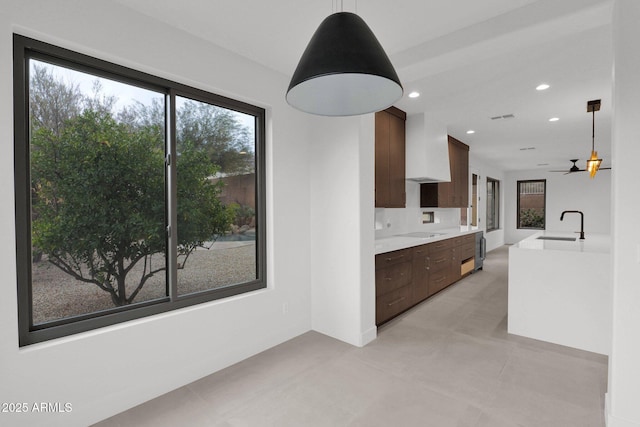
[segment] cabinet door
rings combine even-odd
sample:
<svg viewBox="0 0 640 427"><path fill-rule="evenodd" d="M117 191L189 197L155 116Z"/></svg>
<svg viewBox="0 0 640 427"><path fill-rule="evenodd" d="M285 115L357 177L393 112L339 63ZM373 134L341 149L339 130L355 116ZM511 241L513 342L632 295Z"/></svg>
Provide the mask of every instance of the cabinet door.
<svg viewBox="0 0 640 427"><path fill-rule="evenodd" d="M450 283L453 283L461 279L461 270L460 247L456 247L451 250L452 252L450 268L450 273L449 275Z"/></svg>
<svg viewBox="0 0 640 427"><path fill-rule="evenodd" d="M406 207L405 182L405 131L406 113L394 107L388 109L375 114L375 207L402 208Z"/></svg>
<svg viewBox="0 0 640 427"><path fill-rule="evenodd" d="M459 179L460 187L460 206L465 208L469 206L469 152L468 148L461 147L460 150L459 169L460 175Z"/></svg>
<svg viewBox="0 0 640 427"><path fill-rule="evenodd" d="M416 304L427 298L429 295L428 291L429 273L429 258L427 246L425 245L414 248L413 259L413 273L412 296L412 304Z"/></svg>
<svg viewBox="0 0 640 427"><path fill-rule="evenodd" d="M458 207L468 207L468 146L449 135L449 143L448 147L451 178L451 182L431 183L421 184L420 193L421 207L439 207L443 208Z"/></svg>
<svg viewBox="0 0 640 427"><path fill-rule="evenodd" d="M405 208L405 200L405 167L406 163L405 154L405 120L395 115L387 114L389 119L389 195L387 207Z"/></svg>
<svg viewBox="0 0 640 427"><path fill-rule="evenodd" d="M451 195L449 199L451 204L450 207L460 207L464 208L468 206L468 169L469 165L468 160L468 146L449 135L449 149L451 172L452 182Z"/></svg>
<svg viewBox="0 0 640 427"><path fill-rule="evenodd" d="M449 275L450 271L449 268L441 271L430 274L429 283L429 294L430 296L434 294L447 287L451 282Z"/></svg>
<svg viewBox="0 0 640 427"><path fill-rule="evenodd" d="M375 113L375 207L387 207L389 200L390 191L389 172L389 123L390 119L388 113L383 111Z"/></svg>
<svg viewBox="0 0 640 427"><path fill-rule="evenodd" d="M379 296L397 289L404 286L409 285L412 281L412 261L407 261L376 270L376 296Z"/></svg>
<svg viewBox="0 0 640 427"><path fill-rule="evenodd" d="M405 286L376 298L376 325L379 325L392 318L398 314L404 311L411 306L410 301L411 296L410 293L411 291L409 286Z"/></svg>

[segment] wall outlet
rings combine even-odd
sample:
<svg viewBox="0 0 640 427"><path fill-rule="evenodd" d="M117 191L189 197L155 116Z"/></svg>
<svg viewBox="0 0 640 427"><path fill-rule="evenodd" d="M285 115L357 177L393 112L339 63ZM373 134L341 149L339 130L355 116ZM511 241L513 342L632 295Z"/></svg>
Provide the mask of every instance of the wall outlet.
<svg viewBox="0 0 640 427"><path fill-rule="evenodd" d="M287 302L284 302L282 305L282 313L283 315L287 315L289 311L289 307Z"/></svg>

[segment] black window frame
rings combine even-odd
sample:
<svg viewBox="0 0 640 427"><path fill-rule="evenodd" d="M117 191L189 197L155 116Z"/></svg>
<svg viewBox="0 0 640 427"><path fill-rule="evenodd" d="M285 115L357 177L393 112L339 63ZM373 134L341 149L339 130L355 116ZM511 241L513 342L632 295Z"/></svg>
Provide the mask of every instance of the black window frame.
<svg viewBox="0 0 640 427"><path fill-rule="evenodd" d="M517 180L516 193L517 191L516 197L517 201L516 212L516 229L541 230L546 230L546 179L533 179L531 180ZM542 227L522 227L520 214L521 212L520 208L521 184L532 183L539 183L542 182L544 187L543 196L543 223Z"/></svg>
<svg viewBox="0 0 640 427"><path fill-rule="evenodd" d="M487 207L486 216L487 232L495 231L500 229L500 181L491 177L487 177ZM489 226L490 221L488 220L490 211L489 206L492 201L494 205L493 210L495 217L493 221L492 220L493 225L490 229ZM491 184L493 187L493 200L489 197L488 192L488 186Z"/></svg>
<svg viewBox="0 0 640 427"><path fill-rule="evenodd" d="M99 328L249 292L267 288L266 197L265 148L266 142L266 113L264 108L202 90L20 35L13 34L14 103L14 161L16 254L18 305L19 347L92 330ZM33 326L32 319L31 270L31 228L29 102L29 76L28 61L31 57L80 71L164 93L166 102L165 129L169 158L175 158L175 96L182 96L208 103L255 117L256 235L256 280L240 284L184 295L177 295L175 259L167 270L168 297L58 320ZM173 193L165 195L166 217L176 214L176 166L169 161L164 170L168 181L164 190ZM175 257L176 227L168 227L167 239L168 257ZM175 218L165 220L170 224L175 224Z"/></svg>

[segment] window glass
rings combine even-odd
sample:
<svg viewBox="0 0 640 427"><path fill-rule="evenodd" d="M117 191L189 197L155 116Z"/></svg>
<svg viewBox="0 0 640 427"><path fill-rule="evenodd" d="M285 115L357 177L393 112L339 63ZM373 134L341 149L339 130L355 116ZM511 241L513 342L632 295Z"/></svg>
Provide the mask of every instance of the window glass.
<svg viewBox="0 0 640 427"><path fill-rule="evenodd" d="M517 181L517 228L522 229L545 229L545 206L546 180L527 180L527 181Z"/></svg>
<svg viewBox="0 0 640 427"><path fill-rule="evenodd" d="M164 122L139 114L151 108L164 109L164 95L159 93L37 60L31 59L29 63L29 87L31 191L31 281L34 324L125 306L166 296L166 258L164 187Z"/></svg>
<svg viewBox="0 0 640 427"><path fill-rule="evenodd" d="M488 177L487 180L487 210L486 214L487 218L487 231L499 229L499 202L500 198L499 189L499 181Z"/></svg>
<svg viewBox="0 0 640 427"><path fill-rule="evenodd" d="M184 97L176 97L177 186L178 294L185 294L257 280L256 236L255 117Z"/></svg>

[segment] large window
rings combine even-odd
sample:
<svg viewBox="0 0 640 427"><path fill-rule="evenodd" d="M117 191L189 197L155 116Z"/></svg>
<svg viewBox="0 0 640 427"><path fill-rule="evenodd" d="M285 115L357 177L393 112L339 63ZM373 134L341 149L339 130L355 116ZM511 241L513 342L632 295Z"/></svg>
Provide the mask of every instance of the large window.
<svg viewBox="0 0 640 427"><path fill-rule="evenodd" d="M500 206L499 202L500 198L500 182L492 178L488 177L487 180L487 199L486 222L487 231L490 231L499 229L499 216Z"/></svg>
<svg viewBox="0 0 640 427"><path fill-rule="evenodd" d="M14 41L15 147L16 219L20 346L265 287L264 135L265 117L263 109L149 75L16 35Z"/></svg>
<svg viewBox="0 0 640 427"><path fill-rule="evenodd" d="M517 228L522 229L536 229L545 230L545 206L546 180L527 180L525 181L517 181Z"/></svg>

